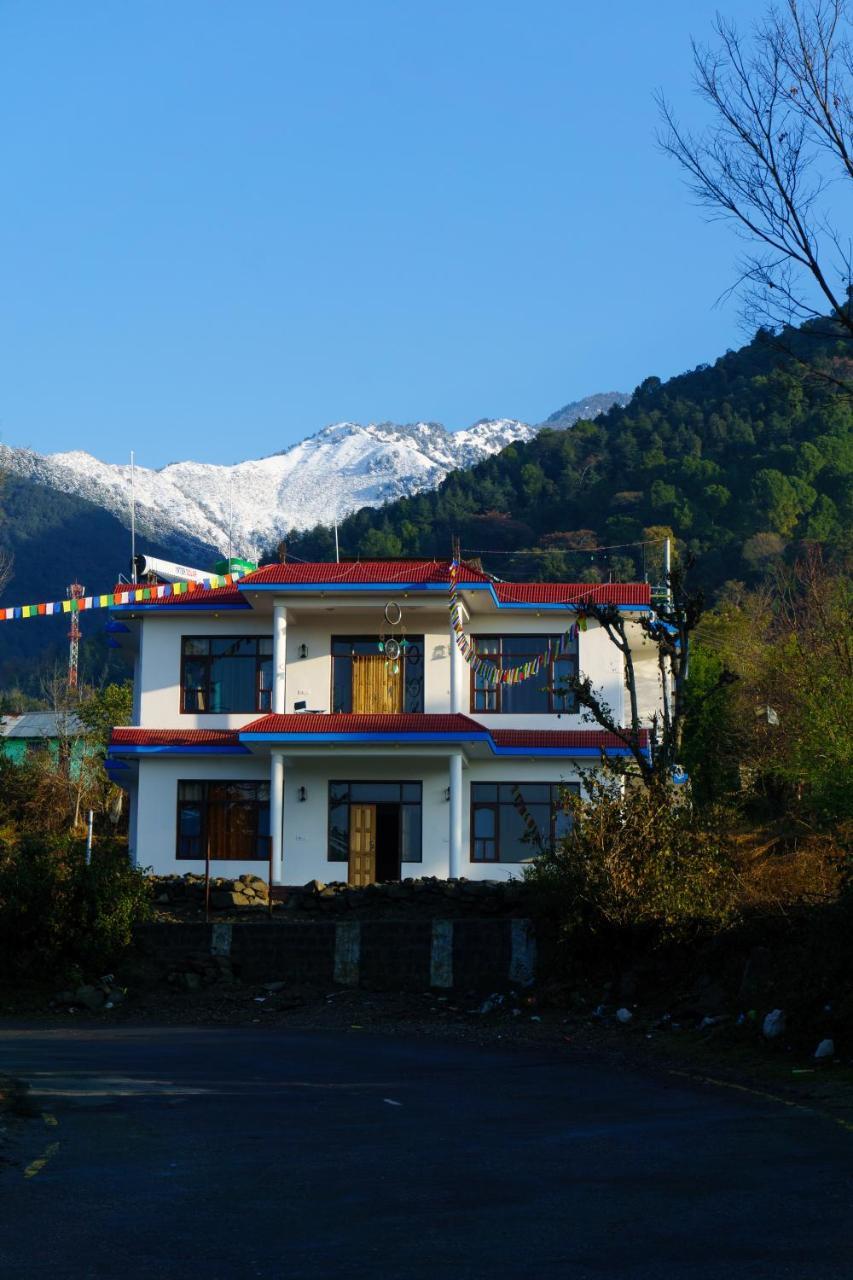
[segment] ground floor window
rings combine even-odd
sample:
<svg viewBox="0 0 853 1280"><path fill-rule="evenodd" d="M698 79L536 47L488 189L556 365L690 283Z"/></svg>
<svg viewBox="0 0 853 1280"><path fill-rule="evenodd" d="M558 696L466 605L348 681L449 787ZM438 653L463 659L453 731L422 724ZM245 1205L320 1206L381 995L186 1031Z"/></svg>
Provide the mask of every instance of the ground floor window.
<svg viewBox="0 0 853 1280"><path fill-rule="evenodd" d="M329 783L328 861L349 862L351 848L350 835L354 822L359 820L365 809L369 810L376 843L376 879L399 879L399 863L404 862L420 862L422 858L422 782L356 781L333 781Z"/></svg>
<svg viewBox="0 0 853 1280"><path fill-rule="evenodd" d="M177 859L204 859L208 852L211 860L268 860L270 846L269 783L263 782L178 781Z"/></svg>
<svg viewBox="0 0 853 1280"><path fill-rule="evenodd" d="M575 783L471 783L471 861L518 863L528 861L561 838L569 829L570 819L561 798L566 791L577 793L580 787Z"/></svg>

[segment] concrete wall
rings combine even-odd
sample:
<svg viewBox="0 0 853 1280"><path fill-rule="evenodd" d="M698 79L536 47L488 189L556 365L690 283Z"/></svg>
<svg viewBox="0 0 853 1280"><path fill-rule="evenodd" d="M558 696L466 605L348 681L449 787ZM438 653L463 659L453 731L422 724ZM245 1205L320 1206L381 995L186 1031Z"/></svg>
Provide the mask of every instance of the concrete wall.
<svg viewBox="0 0 853 1280"><path fill-rule="evenodd" d="M380 755L331 753L320 758L293 759L285 767L284 802L284 884L302 884L312 879L347 880L347 863L327 861L328 787L329 781L422 781L423 861L402 863L402 877L430 876L447 877L449 856L449 805L443 795L449 784L447 756L406 755L403 751ZM150 866L157 874L203 872L203 861L175 860L178 779L269 780L268 757L150 758L140 760L135 829L135 852L138 865ZM515 759L473 761L463 772L463 875L470 879L501 880L522 875L523 863L474 863L470 861L470 782L583 782L583 770L574 761ZM233 876L251 872L267 877L266 862L221 861L213 864L214 874ZM304 785L308 798L300 803L297 790Z"/></svg>
<svg viewBox="0 0 853 1280"><path fill-rule="evenodd" d="M229 960L237 977L248 982L279 980L359 987L370 990L395 990L456 989L490 991L531 984L536 974L536 940L532 922L523 918L488 919L400 919L353 921L284 921L271 924L158 924L141 926L134 932L138 947L161 963L164 973L210 955Z"/></svg>

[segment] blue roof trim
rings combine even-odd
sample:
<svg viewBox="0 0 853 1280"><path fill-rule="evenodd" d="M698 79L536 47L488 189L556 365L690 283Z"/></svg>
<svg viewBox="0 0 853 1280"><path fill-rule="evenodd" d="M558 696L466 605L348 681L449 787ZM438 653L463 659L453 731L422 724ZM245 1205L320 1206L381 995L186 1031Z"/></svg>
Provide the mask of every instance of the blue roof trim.
<svg viewBox="0 0 853 1280"><path fill-rule="evenodd" d="M199 744L195 745L173 744L151 744L147 745L133 744L118 745L108 748L107 763L121 756L139 757L164 755L169 756L228 756L249 754L248 748L239 744Z"/></svg>
<svg viewBox="0 0 853 1280"><path fill-rule="evenodd" d="M602 750L609 756L626 756L631 754L629 747L570 747L503 746L497 745L489 732L485 731L481 733L439 733L435 732L399 733L302 733L240 734L240 742L258 744L276 743L296 745L322 745L329 742L350 744L375 745L385 745L397 743L455 743L474 742L486 744L494 756L524 756L600 758Z"/></svg>
<svg viewBox="0 0 853 1280"><path fill-rule="evenodd" d="M249 611L253 608L248 601L214 604L202 602L194 602L185 604L164 606L163 601L149 601L140 603L109 606L109 611L116 614L146 612L156 612L167 607L170 613L203 612Z"/></svg>

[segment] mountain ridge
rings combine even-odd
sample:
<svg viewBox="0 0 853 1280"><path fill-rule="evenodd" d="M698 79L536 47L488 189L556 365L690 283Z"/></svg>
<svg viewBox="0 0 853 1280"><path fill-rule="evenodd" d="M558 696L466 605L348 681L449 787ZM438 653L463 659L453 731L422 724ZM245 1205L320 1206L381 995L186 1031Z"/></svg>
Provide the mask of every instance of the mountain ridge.
<svg viewBox="0 0 853 1280"><path fill-rule="evenodd" d="M510 418L481 419L468 428L449 432L441 423L421 421L409 424L336 422L280 451L231 464L213 464L186 459L155 468L135 467L136 522L139 536L170 542L182 559L206 546L221 554L229 549L252 558L290 532L341 519L364 506L375 506L433 488L452 471L466 468L516 442L531 440L541 428ZM46 488L96 504L127 526L130 521L130 465L105 463L81 449L47 454L0 444L0 470ZM603 397L592 396L559 409L561 423L569 425Z"/></svg>

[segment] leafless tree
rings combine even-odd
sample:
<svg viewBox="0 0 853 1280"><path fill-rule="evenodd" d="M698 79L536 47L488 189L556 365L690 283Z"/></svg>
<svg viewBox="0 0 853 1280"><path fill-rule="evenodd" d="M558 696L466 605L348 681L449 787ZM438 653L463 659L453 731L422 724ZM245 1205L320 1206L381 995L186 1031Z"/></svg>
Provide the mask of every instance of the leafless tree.
<svg viewBox="0 0 853 1280"><path fill-rule="evenodd" d="M711 110L712 122L698 135L683 128L663 94L658 99L663 123L660 144L684 169L691 189L712 215L732 219L748 244L734 289L741 293L746 321L777 332L783 326L823 321L813 330L825 336L853 338L853 310L850 291L853 278L853 248L837 222L853 173L853 52L849 0L788 0L769 9L763 21L745 38L732 22L716 18L714 47L692 42L696 90Z"/></svg>
<svg viewBox="0 0 853 1280"><path fill-rule="evenodd" d="M621 724L617 715L587 676L571 677L562 687L573 692L585 718L614 735L630 753L636 772L647 787L668 786L679 762L686 719L686 687L689 674L691 638L702 616L704 605L702 593L689 590L687 583L689 564L672 570L668 576L668 594L666 602L659 602L653 612L639 619L639 625L647 639L655 645L662 705L649 724L644 722L639 711L638 678L635 663L636 623L614 605L591 602L584 605L585 615L595 620L621 655L625 686L628 694L629 724ZM734 677L724 670L718 683L727 683Z"/></svg>
<svg viewBox="0 0 853 1280"><path fill-rule="evenodd" d="M14 566L14 558L11 552L4 548L0 548L0 592L2 592L12 579Z"/></svg>

